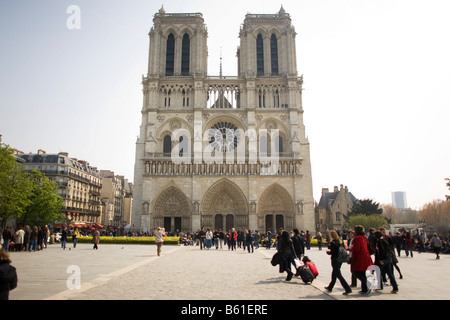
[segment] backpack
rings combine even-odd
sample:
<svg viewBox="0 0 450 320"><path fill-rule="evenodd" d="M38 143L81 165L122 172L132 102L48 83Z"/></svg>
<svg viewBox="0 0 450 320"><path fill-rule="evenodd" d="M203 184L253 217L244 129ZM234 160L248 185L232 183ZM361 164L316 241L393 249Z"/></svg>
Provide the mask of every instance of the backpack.
<svg viewBox="0 0 450 320"><path fill-rule="evenodd" d="M371 255L375 254L376 250L376 249L372 243L368 241L367 242L367 248L370 255Z"/></svg>
<svg viewBox="0 0 450 320"><path fill-rule="evenodd" d="M344 246L340 245L339 248L338 254L337 261L343 263L349 262L351 258L350 255L347 250Z"/></svg>

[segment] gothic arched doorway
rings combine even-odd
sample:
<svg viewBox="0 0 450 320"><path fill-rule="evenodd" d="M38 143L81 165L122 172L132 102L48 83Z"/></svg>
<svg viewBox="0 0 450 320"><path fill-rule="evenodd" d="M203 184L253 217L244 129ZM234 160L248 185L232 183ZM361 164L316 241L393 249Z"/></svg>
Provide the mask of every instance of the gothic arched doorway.
<svg viewBox="0 0 450 320"><path fill-rule="evenodd" d="M258 206L258 226L264 230L271 229L272 232L276 231L280 228L289 230L294 228L294 205L291 197L286 189L277 184L273 184L264 191L260 198Z"/></svg>
<svg viewBox="0 0 450 320"><path fill-rule="evenodd" d="M219 226L225 227L226 231L233 227L242 229L244 228L248 228L248 208L246 199L243 193L239 187L228 179L222 179L211 186L204 195L201 205L201 225L206 228L213 228ZM219 221L221 218L221 224Z"/></svg>
<svg viewBox="0 0 450 320"><path fill-rule="evenodd" d="M152 228L159 226L164 226L167 232L191 232L191 210L189 202L186 196L178 188L171 186L160 194L155 203L154 210L152 217Z"/></svg>

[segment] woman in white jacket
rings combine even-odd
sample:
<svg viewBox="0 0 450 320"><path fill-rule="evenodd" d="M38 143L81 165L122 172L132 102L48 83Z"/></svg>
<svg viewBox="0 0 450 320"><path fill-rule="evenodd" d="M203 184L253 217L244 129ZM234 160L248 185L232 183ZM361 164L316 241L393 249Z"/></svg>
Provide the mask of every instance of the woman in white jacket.
<svg viewBox="0 0 450 320"><path fill-rule="evenodd" d="M165 228L157 227L154 231L155 239L155 243L157 247L157 255L160 256L163 242L164 242L163 237L165 234Z"/></svg>
<svg viewBox="0 0 450 320"><path fill-rule="evenodd" d="M208 228L206 234L205 241L206 239L206 248L209 249L211 248L212 244L213 235L212 231Z"/></svg>

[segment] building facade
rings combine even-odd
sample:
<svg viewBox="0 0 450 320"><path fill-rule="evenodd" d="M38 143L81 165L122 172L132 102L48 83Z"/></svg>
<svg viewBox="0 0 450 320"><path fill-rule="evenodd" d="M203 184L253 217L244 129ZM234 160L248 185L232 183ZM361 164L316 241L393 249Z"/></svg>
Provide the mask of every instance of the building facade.
<svg viewBox="0 0 450 320"><path fill-rule="evenodd" d="M64 208L62 212L67 218L67 222L74 227L84 227L88 224L93 224L100 223L101 213L100 194L102 186L100 173L96 167L92 167L87 161L69 157L68 153L62 152L55 154L48 154L43 150L38 150L37 154L25 154L21 152L16 153L16 156L22 158L24 171L29 172L33 170L38 170L45 174L49 179L57 183L59 187L58 191L58 195L64 199Z"/></svg>
<svg viewBox="0 0 450 320"><path fill-rule="evenodd" d="M334 230L343 231L346 226L345 216L352 210L353 205L357 200L353 194L349 192L347 186L340 185L340 188L335 185L333 192L330 192L328 188L323 188L321 197L319 202L316 206L316 231L319 231L323 233L330 230Z"/></svg>
<svg viewBox="0 0 450 320"><path fill-rule="evenodd" d="M132 201L132 184L123 176L117 175L113 172L109 170L101 170L100 175L102 179L101 200L103 208L102 224L108 226L112 226L116 228L123 228L130 223L131 219Z"/></svg>
<svg viewBox="0 0 450 320"><path fill-rule="evenodd" d="M132 224L135 229L151 231L154 227L162 226L171 231L195 231L202 227L215 229L248 228L262 231L283 228L313 229L315 224L309 144L303 121L302 90L303 79L297 75L295 32L290 17L282 8L277 14L247 14L239 32L240 44L237 50L238 64L238 76L209 76L207 70L207 32L202 13L166 13L162 7L154 16L153 25L149 33L150 41L148 71L142 82L143 94L142 120L136 147Z"/></svg>

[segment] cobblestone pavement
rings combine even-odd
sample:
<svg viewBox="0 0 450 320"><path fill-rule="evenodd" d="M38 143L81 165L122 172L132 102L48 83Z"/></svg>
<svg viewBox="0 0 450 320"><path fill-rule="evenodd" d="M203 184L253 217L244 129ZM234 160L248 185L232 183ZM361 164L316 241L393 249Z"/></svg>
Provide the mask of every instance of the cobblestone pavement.
<svg viewBox="0 0 450 320"><path fill-rule="evenodd" d="M65 251L56 243L39 252L11 252L12 265L18 269L19 286L10 293L10 300L304 300L308 299L317 300L417 300L426 299L435 300L448 299L450 291L450 255L441 255L441 260L436 260L433 253L414 253L414 258L408 258L403 254L398 258L404 279L398 279L398 273L395 274L399 287L398 294L390 294L391 287L385 287L382 292L373 292L368 295L357 294L360 288L354 288L353 293L347 296L342 295L343 290L338 280L332 293L325 292L324 288L331 279L331 265L329 257L326 252L313 248L306 253L319 269L319 275L312 284L305 285L298 277L288 282L284 281L286 274L278 272L278 267L271 266L270 261L275 249L260 248L251 253L238 248L235 252L224 249L201 250L196 246L190 247L164 245L161 257L156 256L156 247L152 245L99 245L99 250L93 250L91 244L78 244L76 249L72 249L70 243ZM342 265L342 273L350 284L349 265ZM69 289L80 282L81 288Z"/></svg>

